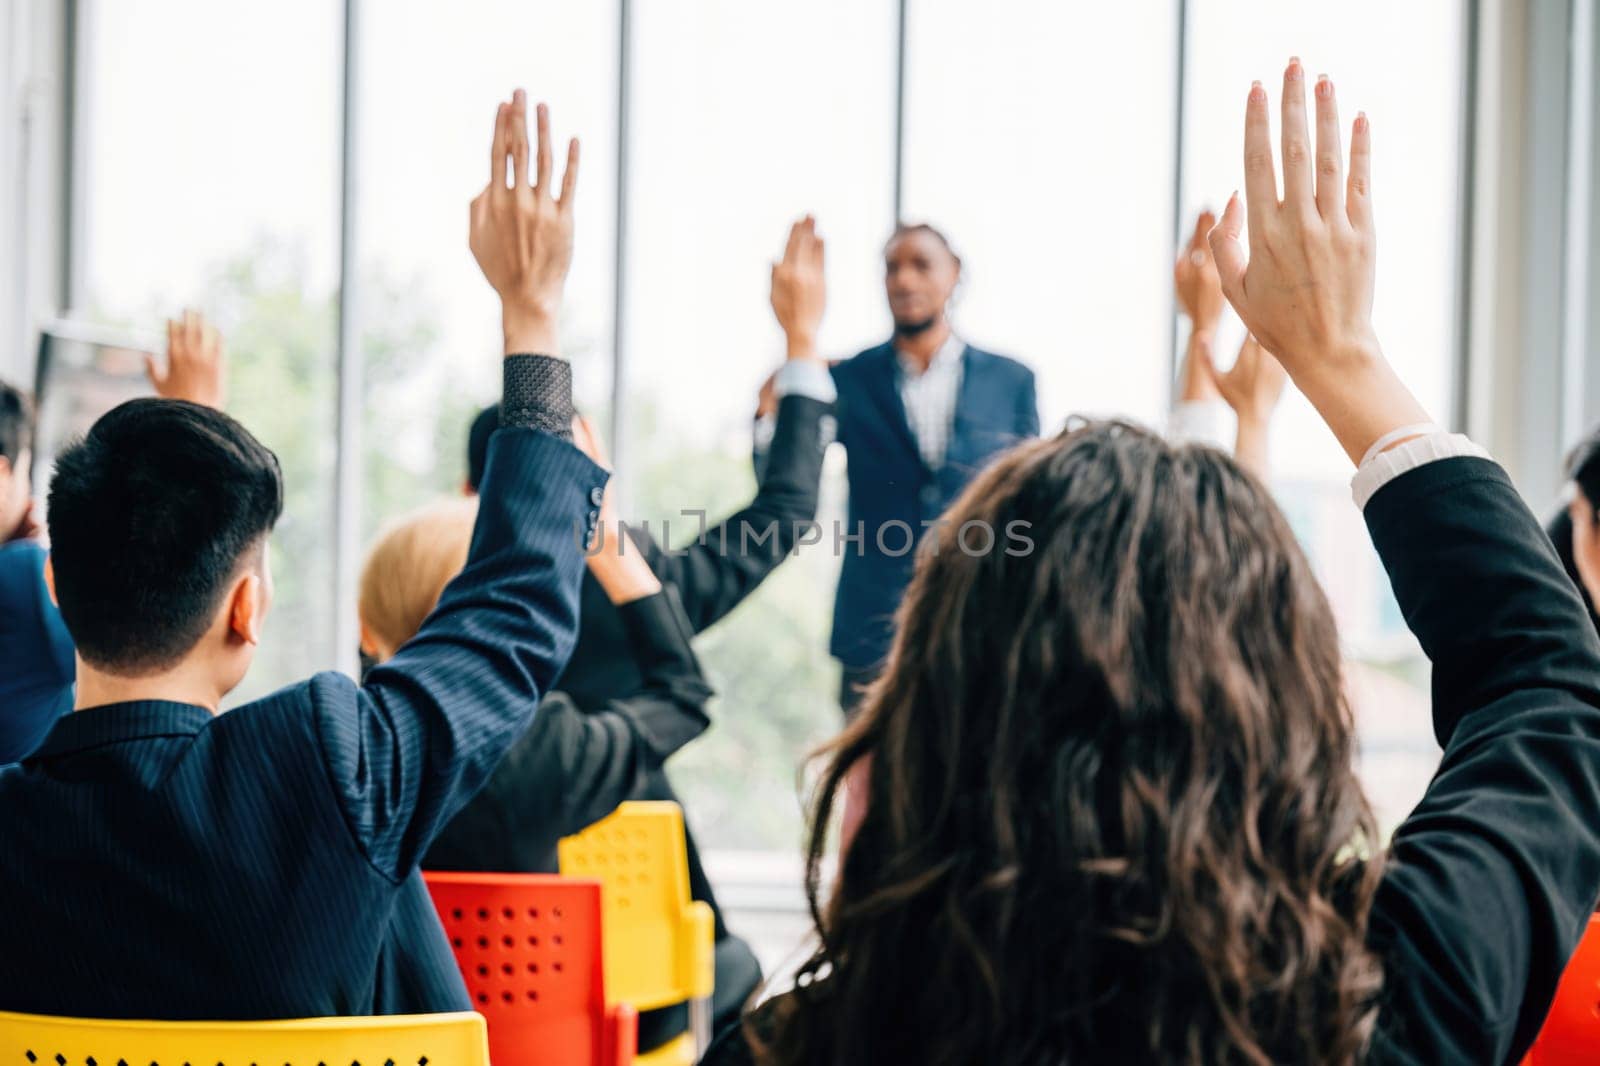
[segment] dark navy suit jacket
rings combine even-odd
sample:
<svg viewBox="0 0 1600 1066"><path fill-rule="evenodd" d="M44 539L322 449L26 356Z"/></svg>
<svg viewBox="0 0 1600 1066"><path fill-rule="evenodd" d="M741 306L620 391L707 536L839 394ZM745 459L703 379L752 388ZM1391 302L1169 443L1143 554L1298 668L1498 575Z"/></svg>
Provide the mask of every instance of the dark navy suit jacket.
<svg viewBox="0 0 1600 1066"><path fill-rule="evenodd" d="M150 700L82 710L60 720L35 755L0 772L0 1009L83 1016L236 1019L440 1011L471 1007L459 973L417 870L418 860L443 825L473 795L528 721L574 644L584 520L597 504L606 475L571 445L530 429L502 429L494 438L467 565L414 639L360 687L342 674L324 673L216 717L199 707Z"/></svg>
<svg viewBox="0 0 1600 1066"><path fill-rule="evenodd" d="M58 718L72 709L75 672L75 650L57 609L51 601L42 575L47 550L38 542L26 541L0 546L0 764L15 762L35 749Z"/></svg>
<svg viewBox="0 0 1600 1066"><path fill-rule="evenodd" d="M907 529L920 541L926 521L933 521L987 462L1022 439L1039 433L1034 373L1015 360L967 346L963 354L963 373L946 459L938 470L929 469L921 458L899 394L897 359L892 343L886 343L835 365L832 372L837 389L838 440L846 446L849 490L848 533L863 532L860 542L841 542L843 558L835 606L830 652L848 667L872 667L885 657L892 639L892 616L910 579L913 561Z"/></svg>

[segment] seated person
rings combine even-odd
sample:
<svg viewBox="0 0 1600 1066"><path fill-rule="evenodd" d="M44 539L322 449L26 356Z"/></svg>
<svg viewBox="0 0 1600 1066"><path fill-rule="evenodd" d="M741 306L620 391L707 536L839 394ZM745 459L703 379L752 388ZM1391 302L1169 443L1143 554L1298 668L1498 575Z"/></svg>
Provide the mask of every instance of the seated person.
<svg viewBox="0 0 1600 1066"><path fill-rule="evenodd" d="M1318 80L1316 153L1306 126L1303 70L1292 60L1283 85L1284 202L1277 197L1265 91L1251 89L1245 126L1249 256L1242 244L1245 209L1234 196L1211 236L1225 292L1252 334L1276 356L1357 466L1352 488L1405 616L1433 664L1433 716L1444 759L1425 796L1385 849L1356 773L1355 726L1342 689L1339 639L1325 594L1262 483L1216 449L1175 444L1127 423L1093 423L1011 451L981 475L946 515L952 523L1029 523L1030 552L965 553L952 544L919 558L885 675L869 691L862 714L831 746L812 814L808 882L820 934L792 989L769 1000L709 1050L706 1064L1032 1063L1515 1063L1536 1035L1600 887L1600 641L1540 527L1502 470L1466 438L1437 430L1385 360L1370 322L1374 277L1369 123L1357 117L1345 186L1332 82ZM827 899L818 898L831 821L851 776L865 796Z"/></svg>
<svg viewBox="0 0 1600 1066"><path fill-rule="evenodd" d="M31 446L34 429L30 403L20 392L0 382L0 764L16 762L34 750L58 718L72 709L75 659L71 638L45 585L44 570L47 553L31 499ZM221 408L221 336L192 310L179 321L168 321L168 357L164 367L148 361L146 371L158 395Z"/></svg>
<svg viewBox="0 0 1600 1066"><path fill-rule="evenodd" d="M673 589L660 583L637 550L616 551L617 531L608 495L602 510L598 549L588 554L587 569L608 596L629 635L630 650L645 672L640 690L590 711L580 710L563 691L549 691L531 725L510 749L482 790L450 820L424 855L423 867L428 870L557 872L557 842L612 813L664 759L708 727L705 705L711 693L688 641L692 633ZM477 508L476 500L450 500L426 507L383 532L369 555L360 583L360 616L364 650L377 664L387 662L412 638L466 561ZM589 431L580 420L573 429L581 448Z"/></svg>
<svg viewBox="0 0 1600 1066"><path fill-rule="evenodd" d="M796 224L783 260L773 267L771 305L786 338L788 359L776 376L776 420L752 501L680 550L668 551L646 528L627 523L627 537L661 581L676 590L692 632L697 635L732 612L788 556L806 525L814 521L824 453L833 436L833 404L816 398L817 378L831 391L815 342L825 306L822 247L803 222ZM598 710L637 694L646 684L646 664L626 623L591 569L582 582L579 641L557 684L565 699L583 710ZM760 967L750 947L728 930L701 862L685 811L691 896L712 906L715 918L716 966L714 1021L719 1025L733 1019L760 981ZM682 1007L640 1014L640 1048L654 1049L687 1029L687 1011ZM483 446L497 421L496 407L480 413L469 435L467 492L475 491L483 465ZM628 799L680 801L662 769L649 771Z"/></svg>
<svg viewBox="0 0 1600 1066"><path fill-rule="evenodd" d="M571 444L570 368L555 355L556 320L571 250L575 144L559 200L552 194L546 113L540 108L537 185L530 185L524 97L519 93L498 111L490 184L471 206L470 247L503 304L506 424L492 443L469 560L417 637L362 685L329 671L222 714L221 703L249 669L273 595L266 543L284 500L277 459L225 413L187 402L144 398L117 406L59 458L49 491L50 567L45 573L77 650L76 708L23 763L0 769L0 1008L22 1012L128 1018L250 1019L471 1009L471 1004L417 866L430 843L524 730L574 642L582 552L576 538L607 475Z"/></svg>
<svg viewBox="0 0 1600 1066"><path fill-rule="evenodd" d="M31 495L32 407L27 397L17 389L0 382L0 764L13 763L34 750L57 719L71 710L74 663L73 646L47 591L43 575L47 551L40 541Z"/></svg>

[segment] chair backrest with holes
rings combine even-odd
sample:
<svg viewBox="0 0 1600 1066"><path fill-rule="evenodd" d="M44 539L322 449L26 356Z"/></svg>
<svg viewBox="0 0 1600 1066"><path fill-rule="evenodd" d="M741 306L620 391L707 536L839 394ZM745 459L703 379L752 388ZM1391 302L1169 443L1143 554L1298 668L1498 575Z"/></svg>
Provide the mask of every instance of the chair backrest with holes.
<svg viewBox="0 0 1600 1066"><path fill-rule="evenodd" d="M1591 917L1584 936L1564 972L1555 994L1550 1011L1525 1063L1535 1066L1573 1066L1600 1062L1600 915Z"/></svg>
<svg viewBox="0 0 1600 1066"><path fill-rule="evenodd" d="M346 1018L326 1018L256 1022L175 1022L78 1019L0 1012L0 1064L7 1066L182 1066L186 1063L221 1066L248 1066L263 1061L294 1066L489 1066L484 1019L475 1013Z"/></svg>
<svg viewBox="0 0 1600 1066"><path fill-rule="evenodd" d="M712 917L706 904L691 902L682 808L670 801L632 801L621 804L616 812L578 834L559 841L558 859L563 875L597 878L604 885L605 960L608 991L613 1001L624 1000L642 1011L711 995L713 965Z"/></svg>
<svg viewBox="0 0 1600 1066"><path fill-rule="evenodd" d="M631 1062L636 1042L636 1012L629 1006L608 1010L605 991L601 889L599 881L536 874L452 873L429 872L424 877L477 1010L487 1018L491 1056L496 1066L532 1066L545 1064L615 1066Z"/></svg>

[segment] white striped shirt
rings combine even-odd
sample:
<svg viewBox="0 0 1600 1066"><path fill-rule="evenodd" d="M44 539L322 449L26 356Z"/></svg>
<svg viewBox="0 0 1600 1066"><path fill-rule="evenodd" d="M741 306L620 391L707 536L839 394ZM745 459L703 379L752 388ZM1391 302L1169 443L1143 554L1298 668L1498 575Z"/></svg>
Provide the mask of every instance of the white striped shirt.
<svg viewBox="0 0 1600 1066"><path fill-rule="evenodd" d="M939 469L944 463L962 380L965 343L952 332L934 354L926 370L921 370L917 362L896 348L898 388L908 424L924 463L931 469Z"/></svg>

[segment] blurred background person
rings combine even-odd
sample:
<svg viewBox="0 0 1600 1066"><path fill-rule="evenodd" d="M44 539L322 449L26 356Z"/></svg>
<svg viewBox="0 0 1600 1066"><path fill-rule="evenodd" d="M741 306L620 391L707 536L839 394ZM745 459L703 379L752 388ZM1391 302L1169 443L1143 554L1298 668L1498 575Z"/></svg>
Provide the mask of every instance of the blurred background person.
<svg viewBox="0 0 1600 1066"><path fill-rule="evenodd" d="M40 538L42 531L35 517L31 486L33 411L28 397L19 390L0 381L0 764L15 762L32 752L60 716L71 711L75 665L72 641L46 588L44 570L48 552Z"/></svg>
<svg viewBox="0 0 1600 1066"><path fill-rule="evenodd" d="M912 570L914 550L936 518L988 461L1020 440L1038 435L1039 423L1034 373L1016 360L973 347L952 330L948 308L961 277L962 263L943 234L928 224L899 225L884 247L885 289L894 332L888 341L831 366L831 385L838 397L838 439L846 448L849 495L846 530L830 532L843 560L835 598L830 651L841 665L840 706L849 715L880 668L892 637L892 619ZM815 222L808 216L790 236L790 245L815 239ZM814 362L808 371L822 391L830 386Z"/></svg>

